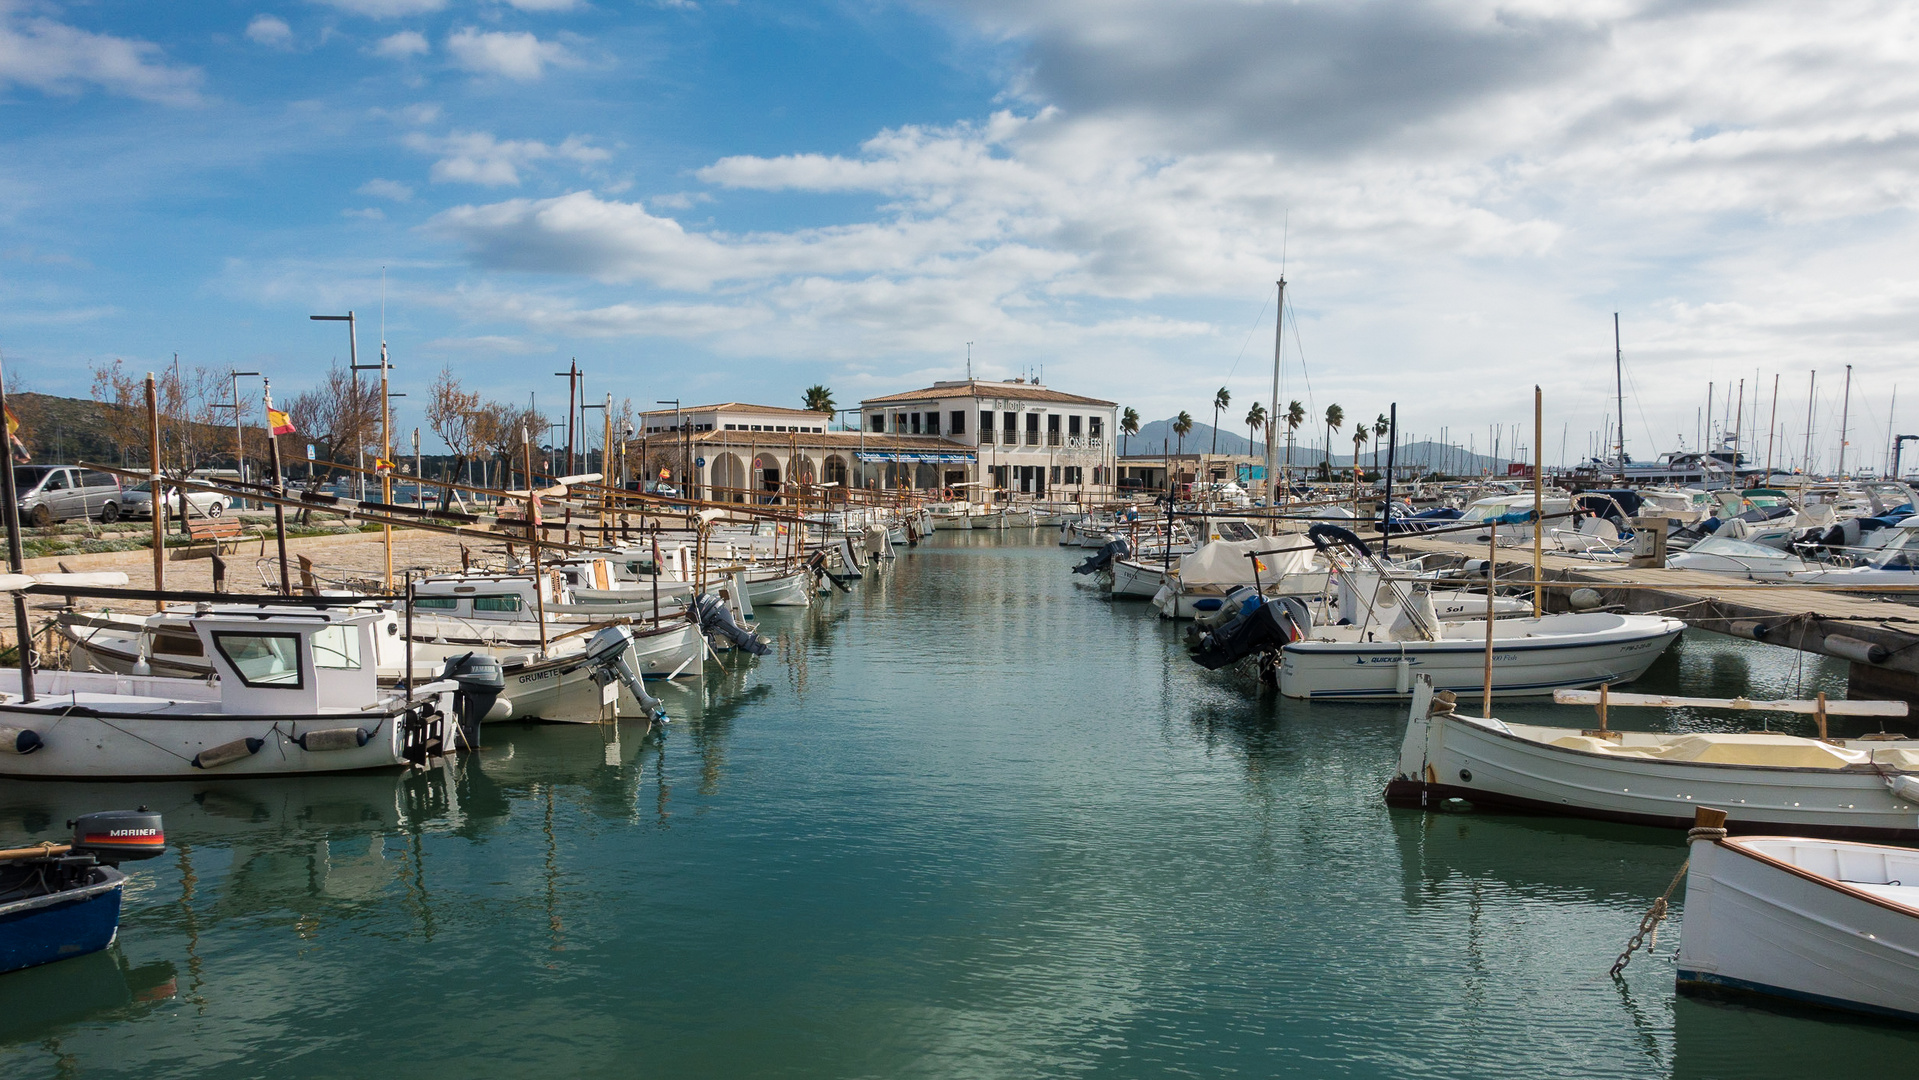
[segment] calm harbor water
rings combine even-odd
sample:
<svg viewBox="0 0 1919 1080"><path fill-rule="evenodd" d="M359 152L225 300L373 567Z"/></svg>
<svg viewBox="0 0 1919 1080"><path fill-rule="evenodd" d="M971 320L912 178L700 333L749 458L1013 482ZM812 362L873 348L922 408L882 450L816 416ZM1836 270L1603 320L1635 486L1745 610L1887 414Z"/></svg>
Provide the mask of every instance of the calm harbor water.
<svg viewBox="0 0 1919 1080"><path fill-rule="evenodd" d="M941 534L854 589L807 610L761 612L776 654L665 698L676 722L661 736L591 727L489 726L485 751L428 775L169 785L0 785L0 844L59 836L73 813L143 802L165 813L174 854L134 868L118 945L107 954L0 977L0 1076L777 1076L781 1077L1267 1075L1378 1077L1805 1077L1908 1060L1919 1039L1896 1028L1680 1000L1671 991L1678 918L1617 985L1605 971L1685 857L1678 833L1490 813L1388 811L1379 800L1403 730L1403 707L1281 702L1183 660L1176 627L1100 597L1066 572L1076 556L1041 532ZM1690 632L1643 686L1698 694L1839 691L1844 672L1783 651ZM1511 719L1552 717L1553 705L1505 707Z"/></svg>

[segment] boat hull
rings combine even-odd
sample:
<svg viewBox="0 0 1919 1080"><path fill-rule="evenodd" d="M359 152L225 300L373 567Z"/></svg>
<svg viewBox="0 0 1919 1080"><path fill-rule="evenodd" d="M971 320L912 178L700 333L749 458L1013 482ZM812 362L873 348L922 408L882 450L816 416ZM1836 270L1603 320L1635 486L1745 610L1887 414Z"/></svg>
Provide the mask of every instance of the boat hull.
<svg viewBox="0 0 1919 1080"><path fill-rule="evenodd" d="M1396 776L1385 792L1389 804L1431 807L1452 798L1528 811L1672 828L1690 828L1697 806L1726 810L1732 832L1774 832L1908 842L1919 841L1919 806L1893 795L1879 772L1802 768L1781 768L1620 758L1541 744L1456 715L1410 719Z"/></svg>
<svg viewBox="0 0 1919 1080"><path fill-rule="evenodd" d="M1357 642L1306 640L1287 645L1283 651L1279 680L1281 694L1297 698L1348 700L1395 700L1409 697L1415 676L1429 675L1436 690L1449 690L1462 697L1481 694L1485 682L1485 644L1456 638L1433 642ZM1560 688L1581 688L1629 682L1641 676L1678 636L1684 624L1662 619L1658 630L1626 631L1569 641L1526 638L1495 639L1493 654L1493 692L1496 697L1545 696Z"/></svg>
<svg viewBox="0 0 1919 1080"><path fill-rule="evenodd" d="M1886 868L1919 881L1919 851L1782 839L1735 841L1700 839L1691 844L1677 982L1683 992L1755 994L1815 1006L1919 1021L1919 910L1875 894L1917 892L1907 887L1852 883L1887 878ZM1838 880L1793 865L1810 856L1821 863L1829 855ZM1787 858L1767 857L1770 848Z"/></svg>
<svg viewBox="0 0 1919 1080"><path fill-rule="evenodd" d="M749 576L745 586L747 598L754 607L771 606L807 606L811 603L810 574L801 571L755 580Z"/></svg>
<svg viewBox="0 0 1919 1080"><path fill-rule="evenodd" d="M56 893L0 904L0 974L102 951L111 945L117 933L125 876L111 867L96 867L87 885Z"/></svg>
<svg viewBox="0 0 1919 1080"><path fill-rule="evenodd" d="M1130 560L1115 559L1111 564L1113 583L1110 592L1113 597L1151 600L1166 581L1164 568Z"/></svg>

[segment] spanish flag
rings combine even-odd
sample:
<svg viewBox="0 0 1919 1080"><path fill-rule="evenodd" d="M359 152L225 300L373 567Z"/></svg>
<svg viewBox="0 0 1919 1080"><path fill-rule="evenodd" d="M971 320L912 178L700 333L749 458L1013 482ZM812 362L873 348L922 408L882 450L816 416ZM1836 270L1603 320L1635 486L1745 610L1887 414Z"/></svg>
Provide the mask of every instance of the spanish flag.
<svg viewBox="0 0 1919 1080"><path fill-rule="evenodd" d="M5 411L5 423L7 439L12 457L16 463L26 463L32 459L23 442L18 437L20 423L9 405Z"/></svg>
<svg viewBox="0 0 1919 1080"><path fill-rule="evenodd" d="M282 411L269 409L267 414L272 436L292 435L296 433L296 429L288 414Z"/></svg>

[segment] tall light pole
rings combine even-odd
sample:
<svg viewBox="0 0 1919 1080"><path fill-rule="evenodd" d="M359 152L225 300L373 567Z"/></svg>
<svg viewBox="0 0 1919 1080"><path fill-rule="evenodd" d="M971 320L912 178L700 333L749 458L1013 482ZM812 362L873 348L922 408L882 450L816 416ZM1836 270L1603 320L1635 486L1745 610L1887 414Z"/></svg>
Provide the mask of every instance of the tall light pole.
<svg viewBox="0 0 1919 1080"><path fill-rule="evenodd" d="M344 315L310 315L311 321L343 321L348 323L349 331L350 360L349 365L352 395L349 405L354 421L353 433L356 453L356 466L363 468L364 464L361 434L359 428L360 408L357 373L362 368L357 362L357 324L354 312L350 310ZM364 499L364 475L356 473L356 489Z"/></svg>
<svg viewBox="0 0 1919 1080"><path fill-rule="evenodd" d="M242 413L237 388L237 378L244 376L260 376L262 372L230 370L230 375L233 399L230 404L216 403L211 407L232 409L234 417L236 441L236 467L242 484L246 483L246 472L244 462L244 449L242 419Z"/></svg>
<svg viewBox="0 0 1919 1080"><path fill-rule="evenodd" d="M681 399L656 399L657 404L670 404L674 405L676 439L681 447L679 455L680 461L679 479L682 493L686 490L685 474L686 470L686 458L683 426L681 416Z"/></svg>
<svg viewBox="0 0 1919 1080"><path fill-rule="evenodd" d="M582 373L575 358L570 362L569 371L554 373L555 377L567 377L569 382L566 458L566 471L569 475L574 473L575 427L576 410L581 410L583 415L583 406L576 404Z"/></svg>

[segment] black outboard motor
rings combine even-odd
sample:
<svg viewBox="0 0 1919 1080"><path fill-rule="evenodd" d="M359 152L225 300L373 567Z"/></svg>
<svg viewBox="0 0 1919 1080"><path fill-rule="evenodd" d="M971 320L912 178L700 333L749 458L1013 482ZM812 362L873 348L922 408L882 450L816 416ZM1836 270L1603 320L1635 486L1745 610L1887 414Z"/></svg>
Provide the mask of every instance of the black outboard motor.
<svg viewBox="0 0 1919 1080"><path fill-rule="evenodd" d="M1276 653L1287 644L1301 639L1311 628L1310 612L1304 603L1292 596L1259 601L1256 593L1247 601L1242 601L1239 613L1221 623L1217 629L1200 632L1189 645L1189 652L1195 662L1209 670L1220 670L1256 653Z"/></svg>
<svg viewBox="0 0 1919 1080"><path fill-rule="evenodd" d="M497 658L473 652L446 659L440 678L456 682L455 708L462 744L470 749L480 746L479 735L480 724L506 688L502 664Z"/></svg>
<svg viewBox="0 0 1919 1080"><path fill-rule="evenodd" d="M1122 537L1110 541L1072 569L1075 575L1093 574L1108 569L1114 560L1128 557L1132 551L1131 543Z"/></svg>
<svg viewBox="0 0 1919 1080"><path fill-rule="evenodd" d="M167 851L162 815L142 809L131 811L108 811L85 814L67 823L73 828L72 855L91 856L99 864L117 866L122 862L154 858Z"/></svg>
<svg viewBox="0 0 1919 1080"><path fill-rule="evenodd" d="M694 607L702 633L723 637L741 651L757 656L762 656L771 652L771 647L752 631L737 625L725 602L718 597L710 594L701 594L694 599Z"/></svg>

